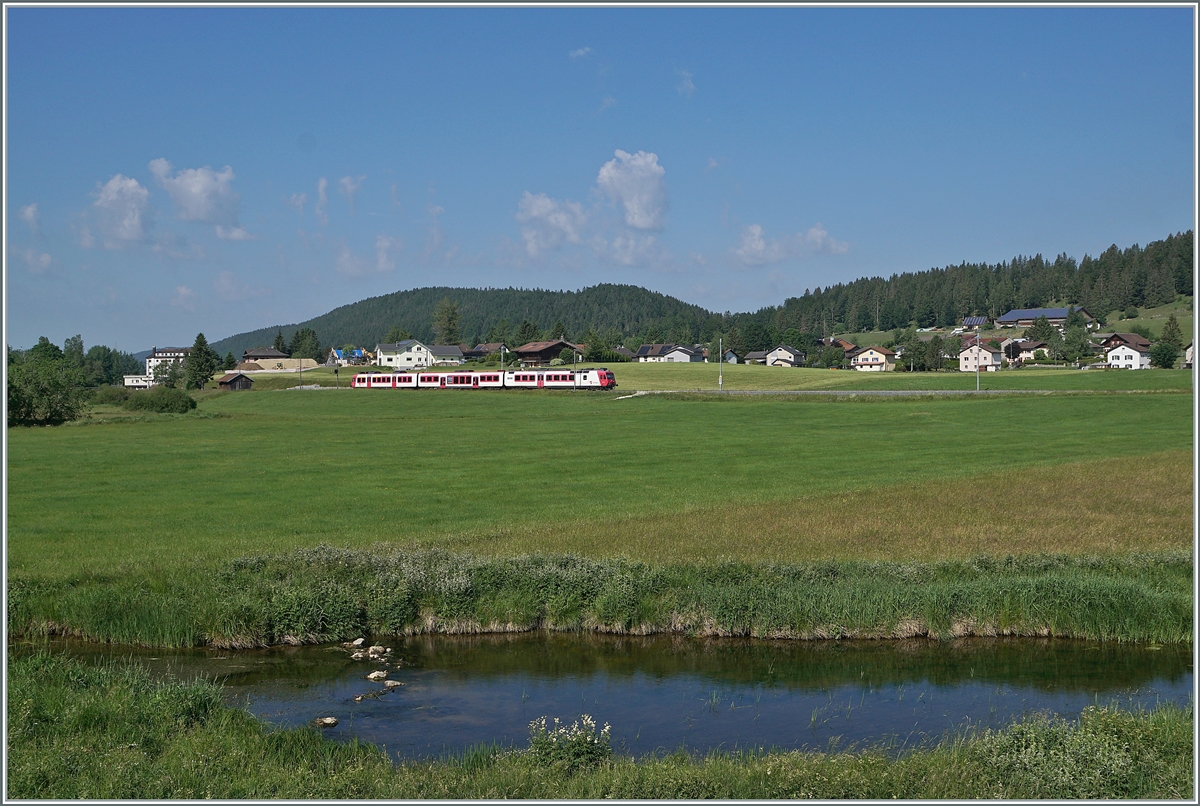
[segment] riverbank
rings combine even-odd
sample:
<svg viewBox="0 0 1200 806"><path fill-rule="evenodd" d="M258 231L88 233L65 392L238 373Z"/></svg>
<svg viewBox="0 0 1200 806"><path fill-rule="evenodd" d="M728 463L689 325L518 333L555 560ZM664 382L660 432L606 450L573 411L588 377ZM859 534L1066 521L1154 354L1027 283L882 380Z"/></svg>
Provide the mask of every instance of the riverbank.
<svg viewBox="0 0 1200 806"><path fill-rule="evenodd" d="M88 665L59 656L40 654L8 661L8 797L13 798L604 798L1010 798L1185 798L1193 796L1193 710L1164 705L1147 714L1089 707L1076 722L1035 717L1000 731L989 731L895 757L878 747L835 753L782 752L720 753L696 759L683 753L634 759L609 754L599 730L590 734L600 739L579 749L568 743L550 746L545 732L532 734L530 749L482 747L441 760L392 764L381 749L355 741L340 744L324 738L317 729L271 730L243 711L222 706L219 688L210 682L152 682L146 671L130 663Z"/></svg>
<svg viewBox="0 0 1200 806"><path fill-rule="evenodd" d="M366 636L554 630L646 634L669 632L693 635L807 639L931 637L941 639L972 635L1047 636L1103 640L1181 642L1193 638L1192 552L1168 551L1092 556L1046 554L936 562L827 561L791 564L727 562L652 565L629 560L536 555L497 558L439 550L403 550L385 546L369 551L324 546L221 563L145 567L112 574L78 575L62 581L20 575L9 580L8 625L10 638L63 635L95 641L165 647L211 646L233 648L343 641Z"/></svg>

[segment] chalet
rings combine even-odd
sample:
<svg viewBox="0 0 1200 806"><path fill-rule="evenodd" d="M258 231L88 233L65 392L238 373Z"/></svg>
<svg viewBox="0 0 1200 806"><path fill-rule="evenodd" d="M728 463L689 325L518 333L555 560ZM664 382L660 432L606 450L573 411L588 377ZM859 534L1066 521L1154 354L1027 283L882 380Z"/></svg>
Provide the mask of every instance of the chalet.
<svg viewBox="0 0 1200 806"><path fill-rule="evenodd" d="M217 380L219 388L232 391L252 389L253 381L250 377L240 372L233 372L223 376Z"/></svg>
<svg viewBox="0 0 1200 806"><path fill-rule="evenodd" d="M517 348L513 351L517 356L522 367L537 366L548 366L551 360L558 358L562 350L579 350L579 346L560 339L555 340L530 342Z"/></svg>
<svg viewBox="0 0 1200 806"><path fill-rule="evenodd" d="M495 342L493 343L480 343L474 348L474 352L481 353L485 356L493 354L500 353L503 348L504 352L510 350L504 342Z"/></svg>
<svg viewBox="0 0 1200 806"><path fill-rule="evenodd" d="M1050 350L1049 346L1046 342L1035 340L1018 341L1014 352L1016 352L1016 359L1022 361L1030 361L1035 360L1038 351L1043 351L1047 357Z"/></svg>
<svg viewBox="0 0 1200 806"><path fill-rule="evenodd" d="M674 346L671 350L665 353L662 358L663 362L674 363L680 363L703 362L704 358L700 350L693 347L678 346Z"/></svg>
<svg viewBox="0 0 1200 806"><path fill-rule="evenodd" d="M760 364L765 363L768 353L768 351L752 351L747 353L744 358L744 363L749 364Z"/></svg>
<svg viewBox="0 0 1200 806"><path fill-rule="evenodd" d="M641 344L635 354L635 360L640 363L659 362L665 362L667 353L674 349L676 345L668 343L656 343L652 344Z"/></svg>
<svg viewBox="0 0 1200 806"><path fill-rule="evenodd" d="M767 352L765 359L766 366L787 366L794 367L802 365L806 359L805 354L787 345L779 345L772 350Z"/></svg>
<svg viewBox="0 0 1200 806"><path fill-rule="evenodd" d="M974 345L962 351L959 355L959 368L961 372L970 372L983 371L990 372L1000 369L1002 362L1002 350L985 344L983 345Z"/></svg>
<svg viewBox="0 0 1200 806"><path fill-rule="evenodd" d="M464 363L464 356L462 351L458 345L429 345L428 349L431 359L433 365L446 366L460 365Z"/></svg>
<svg viewBox="0 0 1200 806"><path fill-rule="evenodd" d="M1102 347L1106 352L1120 346L1125 345L1134 349L1148 352L1151 346L1149 340L1139 334L1127 333L1113 333L1101 342Z"/></svg>
<svg viewBox="0 0 1200 806"><path fill-rule="evenodd" d="M858 350L851 360L851 368L857 371L869 371L878 372L895 370L896 353L886 348L876 346Z"/></svg>
<svg viewBox="0 0 1200 806"><path fill-rule="evenodd" d="M634 352L623 346L618 346L612 351L622 356L631 361L635 359L636 355Z"/></svg>
<svg viewBox="0 0 1200 806"><path fill-rule="evenodd" d="M1013 309L996 320L997 327L1032 327L1035 321L1044 316L1050 324L1060 329L1064 326L1072 308L1055 308ZM1084 308L1074 308L1074 310L1082 315L1089 326L1096 320Z"/></svg>
<svg viewBox="0 0 1200 806"><path fill-rule="evenodd" d="M737 364L738 362L738 357L736 353L731 350L725 350L721 360L726 363Z"/></svg>
<svg viewBox="0 0 1200 806"><path fill-rule="evenodd" d="M281 360L290 358L289 354L270 348L261 347L244 351L242 361L256 363L263 367L269 367Z"/></svg>
<svg viewBox="0 0 1200 806"><path fill-rule="evenodd" d="M379 343L376 347L376 365L397 368L422 368L430 366L434 363L430 348L413 338L394 343Z"/></svg>
<svg viewBox="0 0 1200 806"><path fill-rule="evenodd" d="M1136 369L1144 369L1150 367L1150 351L1148 343L1144 348L1127 344L1119 344L1106 352L1106 363L1113 368Z"/></svg>

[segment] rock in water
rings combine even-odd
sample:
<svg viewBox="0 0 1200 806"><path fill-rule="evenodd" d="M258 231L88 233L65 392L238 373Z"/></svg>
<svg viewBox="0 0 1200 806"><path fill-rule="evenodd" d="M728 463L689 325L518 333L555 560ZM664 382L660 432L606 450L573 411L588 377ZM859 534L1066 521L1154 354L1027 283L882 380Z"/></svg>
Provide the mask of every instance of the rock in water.
<svg viewBox="0 0 1200 806"><path fill-rule="evenodd" d="M336 726L339 721L336 717L328 716L326 717L321 717L314 720L315 725L322 728L331 728Z"/></svg>
<svg viewBox="0 0 1200 806"><path fill-rule="evenodd" d="M391 689L403 686L404 684L403 682L392 680L385 680L384 685L387 689Z"/></svg>
<svg viewBox="0 0 1200 806"><path fill-rule="evenodd" d="M388 672L385 670L378 670L369 673L366 677L370 680L376 681L383 680L388 676Z"/></svg>
<svg viewBox="0 0 1200 806"><path fill-rule="evenodd" d="M351 642L351 646L358 647L362 646L366 639L360 637Z"/></svg>

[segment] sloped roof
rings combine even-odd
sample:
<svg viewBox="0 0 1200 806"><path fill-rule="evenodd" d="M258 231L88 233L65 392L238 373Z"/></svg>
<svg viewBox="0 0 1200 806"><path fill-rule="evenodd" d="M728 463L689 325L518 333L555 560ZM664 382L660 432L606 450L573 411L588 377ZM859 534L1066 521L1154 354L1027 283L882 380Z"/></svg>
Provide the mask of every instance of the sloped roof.
<svg viewBox="0 0 1200 806"><path fill-rule="evenodd" d="M642 344L638 349L636 353L636 357L655 357L665 355L677 346L672 343L655 343L653 344Z"/></svg>
<svg viewBox="0 0 1200 806"><path fill-rule="evenodd" d="M1066 319L1070 312L1068 307L1055 308L1013 309L997 319L997 323L1008 323L1026 319L1036 319L1042 315L1049 319ZM1088 319L1092 319L1089 313L1082 308L1076 307L1075 309Z"/></svg>
<svg viewBox="0 0 1200 806"><path fill-rule="evenodd" d="M963 327L981 327L987 324L989 318L985 316L971 316L963 318Z"/></svg>
<svg viewBox="0 0 1200 806"><path fill-rule="evenodd" d="M269 359L290 358L289 354L270 348L261 347L250 350L246 350L243 354L244 359Z"/></svg>
<svg viewBox="0 0 1200 806"><path fill-rule="evenodd" d="M463 353L458 345L429 345L428 348L432 355L442 357L462 357Z"/></svg>
<svg viewBox="0 0 1200 806"><path fill-rule="evenodd" d="M228 373L217 380L218 384L231 382L242 376L253 383L253 379L241 372L231 372L233 373Z"/></svg>
<svg viewBox="0 0 1200 806"><path fill-rule="evenodd" d="M572 344L562 339L530 342L515 349L514 352L519 353L540 353L555 348L557 345L560 349L577 349L577 345Z"/></svg>

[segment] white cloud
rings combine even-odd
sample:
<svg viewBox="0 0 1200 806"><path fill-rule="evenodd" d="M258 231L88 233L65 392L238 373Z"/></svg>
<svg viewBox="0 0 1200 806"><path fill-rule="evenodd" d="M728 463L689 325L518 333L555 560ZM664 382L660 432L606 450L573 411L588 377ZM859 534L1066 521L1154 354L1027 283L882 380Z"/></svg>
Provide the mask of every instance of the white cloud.
<svg viewBox="0 0 1200 806"><path fill-rule="evenodd" d="M361 175L356 179L350 176L346 176L339 180L339 191L347 197L351 210L352 216L355 212L355 194L361 186L366 177Z"/></svg>
<svg viewBox="0 0 1200 806"><path fill-rule="evenodd" d="M710 157L707 162L705 170L711 170L719 166L718 161L714 158Z"/></svg>
<svg viewBox="0 0 1200 806"><path fill-rule="evenodd" d="M696 88L693 80L694 74L690 72L682 70L676 70L677 74L681 77L681 82L676 86L679 93L689 97L693 94Z"/></svg>
<svg viewBox="0 0 1200 806"><path fill-rule="evenodd" d="M117 249L123 246L144 241L153 223L148 206L149 192L135 179L116 174L97 191L93 209L97 226L106 248ZM82 242L94 242L85 227L85 236Z"/></svg>
<svg viewBox="0 0 1200 806"><path fill-rule="evenodd" d="M664 227L664 218L667 207L664 180L665 169L660 165L656 154L640 151L632 155L619 149L615 151L615 158L604 164L598 173L597 184L612 200L620 203L624 211L624 220L627 225L642 230L656 230Z"/></svg>
<svg viewBox="0 0 1200 806"><path fill-rule="evenodd" d="M90 230L90 228L85 225L80 229L79 236L79 244L85 248L92 248L95 244L95 240Z"/></svg>
<svg viewBox="0 0 1200 806"><path fill-rule="evenodd" d="M48 253L40 252L32 248L26 248L18 253L31 271L35 273L42 273L51 267L52 259Z"/></svg>
<svg viewBox="0 0 1200 806"><path fill-rule="evenodd" d="M222 271L214 281L213 288L219 298L225 301L235 301L263 295L267 293L266 289L254 289L238 280L232 271Z"/></svg>
<svg viewBox="0 0 1200 806"><path fill-rule="evenodd" d="M176 287L170 303L174 306L181 307L185 310L195 312L194 302L197 296L196 292L186 286L183 285Z"/></svg>
<svg viewBox="0 0 1200 806"><path fill-rule="evenodd" d="M286 203L290 206L296 208L301 217L303 217L303 210L307 200L307 193L293 193L287 201Z"/></svg>
<svg viewBox="0 0 1200 806"><path fill-rule="evenodd" d="M787 246L777 239L766 239L763 235L763 228L758 223L744 227L740 244L735 252L745 265L752 266L763 265L784 260L788 255Z"/></svg>
<svg viewBox="0 0 1200 806"><path fill-rule="evenodd" d="M592 238L591 245L596 254L603 259L624 266L648 266L652 268L666 269L672 266L672 257L662 246L653 235L635 232L628 232L616 236L610 241L601 236Z"/></svg>
<svg viewBox="0 0 1200 806"><path fill-rule="evenodd" d="M575 60L586 57L592 53L592 49L589 47L583 47L569 52L569 59Z"/></svg>
<svg viewBox="0 0 1200 806"><path fill-rule="evenodd" d="M575 244L582 243L582 231L587 223L587 217L579 203L553 199L542 193L534 194L525 191L519 204L516 219L524 225L521 230L526 250L530 257L536 257L544 251L558 248L564 241Z"/></svg>
<svg viewBox="0 0 1200 806"><path fill-rule="evenodd" d="M828 254L844 254L848 249L848 243L836 240L830 237L824 227L818 222L805 233L802 240L804 245L813 251Z"/></svg>
<svg viewBox="0 0 1200 806"><path fill-rule="evenodd" d="M598 112L602 112L618 104L617 101L613 96L607 96L602 99Z"/></svg>
<svg viewBox="0 0 1200 806"><path fill-rule="evenodd" d="M745 266L760 266L775 263L807 252L812 253L840 254L847 251L849 244L832 239L821 224L817 223L806 232L798 233L778 239L765 237L763 228L757 224L748 225L743 229L740 245L733 251Z"/></svg>
<svg viewBox="0 0 1200 806"><path fill-rule="evenodd" d="M326 212L328 201L327 192L328 182L326 178L321 177L318 182L318 198L315 209L317 217L322 224L328 224L328 218Z"/></svg>
<svg viewBox="0 0 1200 806"><path fill-rule="evenodd" d="M390 188L392 203L394 207L399 208L403 207L402 203L399 196L397 183L391 183Z"/></svg>
<svg viewBox="0 0 1200 806"><path fill-rule="evenodd" d="M380 234L376 239L375 245L376 253L374 262L367 258L357 254L344 243L339 248L334 269L340 274L347 277L362 277L377 273L382 274L394 271L396 267L395 253L399 251L402 244L402 240Z"/></svg>
<svg viewBox="0 0 1200 806"><path fill-rule="evenodd" d="M168 193L181 220L216 225L218 237L237 240L249 239L238 223L240 197L230 186L235 174L229 165L217 172L206 166L201 168L180 170L172 177L172 166L167 160L160 158L151 161L149 167L159 183ZM236 235L239 231L245 236L241 237Z"/></svg>
<svg viewBox="0 0 1200 806"><path fill-rule="evenodd" d="M253 236L249 234L245 228L240 226L232 227L226 227L218 224L215 229L218 238L225 240L239 241L254 240Z"/></svg>
<svg viewBox="0 0 1200 806"><path fill-rule="evenodd" d="M40 219L37 202L35 202L20 208L19 218L27 224L34 235L40 234Z"/></svg>

